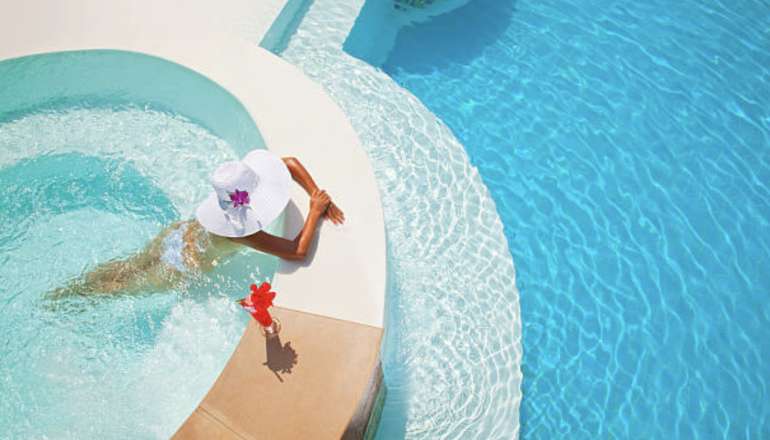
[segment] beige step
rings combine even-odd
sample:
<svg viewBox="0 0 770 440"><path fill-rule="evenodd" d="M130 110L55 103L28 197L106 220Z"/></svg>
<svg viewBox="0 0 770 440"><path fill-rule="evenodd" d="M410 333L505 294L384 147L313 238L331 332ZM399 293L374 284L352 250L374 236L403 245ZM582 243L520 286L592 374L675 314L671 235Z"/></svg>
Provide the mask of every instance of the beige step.
<svg viewBox="0 0 770 440"><path fill-rule="evenodd" d="M380 344L383 332L381 328L275 307L270 310L281 321L282 329L277 337L265 338L254 321L250 322L231 359L203 401L172 438L177 439L321 439L363 438L377 396L381 389L382 376L379 358ZM373 434L373 426L367 436Z"/></svg>

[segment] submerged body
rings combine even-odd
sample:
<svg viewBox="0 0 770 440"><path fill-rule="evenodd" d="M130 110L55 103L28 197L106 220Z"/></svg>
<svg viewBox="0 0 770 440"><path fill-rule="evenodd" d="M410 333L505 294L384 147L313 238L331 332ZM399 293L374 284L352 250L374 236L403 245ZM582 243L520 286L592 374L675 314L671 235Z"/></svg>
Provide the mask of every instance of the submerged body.
<svg viewBox="0 0 770 440"><path fill-rule="evenodd" d="M56 298L73 295L127 293L142 291L148 292L162 290L178 284L198 273L207 272L217 265L219 260L237 252L240 247L229 239L208 233L196 220L187 220L172 224L151 241L142 251L125 259L112 261L101 264L79 279L72 282L66 287L55 290L49 297Z"/></svg>
<svg viewBox="0 0 770 440"><path fill-rule="evenodd" d="M295 158L282 158L293 180L303 187L310 197L310 209L302 229L294 239L283 238L261 231L245 236L228 238L209 232L195 219L176 222L165 229L140 252L127 258L103 263L65 287L54 290L48 296L53 299L75 295L83 295L148 292L164 290L182 283L198 274L210 271L222 260L239 251L244 246L290 260L304 260L314 237L320 218L326 218L337 224L344 222L344 214L331 200L330 196L324 191L319 189L303 165Z"/></svg>

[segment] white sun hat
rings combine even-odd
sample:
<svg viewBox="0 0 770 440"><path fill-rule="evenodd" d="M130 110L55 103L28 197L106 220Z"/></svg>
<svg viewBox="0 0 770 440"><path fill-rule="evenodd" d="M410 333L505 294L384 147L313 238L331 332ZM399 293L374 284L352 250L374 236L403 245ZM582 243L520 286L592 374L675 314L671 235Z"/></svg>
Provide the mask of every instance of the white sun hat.
<svg viewBox="0 0 770 440"><path fill-rule="evenodd" d="M253 234L265 228L279 216L289 202L289 185L291 177L287 167L279 157L266 150L255 150L247 154L242 161L223 162L210 177L214 190L201 204L196 211L196 219L206 230L217 235L228 237L241 237Z"/></svg>

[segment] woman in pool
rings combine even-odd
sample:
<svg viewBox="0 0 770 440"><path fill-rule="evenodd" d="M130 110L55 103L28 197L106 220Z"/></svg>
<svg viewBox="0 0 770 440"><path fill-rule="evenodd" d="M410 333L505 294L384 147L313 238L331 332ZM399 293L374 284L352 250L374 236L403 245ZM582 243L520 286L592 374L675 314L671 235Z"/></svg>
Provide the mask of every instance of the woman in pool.
<svg viewBox="0 0 770 440"><path fill-rule="evenodd" d="M242 160L224 163L210 176L214 190L197 209L195 219L174 223L153 239L143 251L126 259L104 263L66 287L54 291L49 297L56 298L72 295L109 294L120 292L155 291L169 288L192 274L211 270L219 260L238 251L242 245L289 260L304 260L314 237L319 221L323 217L338 225L344 222L344 215L325 191L319 189L303 165L295 158L280 158L265 150L254 150ZM310 195L310 209L303 227L293 240L269 234L263 230L279 216L289 202L289 185L292 178Z"/></svg>

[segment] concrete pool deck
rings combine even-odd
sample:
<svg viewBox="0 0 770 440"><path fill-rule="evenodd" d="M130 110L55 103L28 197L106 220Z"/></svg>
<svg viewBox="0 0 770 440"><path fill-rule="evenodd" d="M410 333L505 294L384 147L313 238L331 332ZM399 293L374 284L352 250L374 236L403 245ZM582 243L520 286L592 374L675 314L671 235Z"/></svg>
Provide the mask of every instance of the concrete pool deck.
<svg viewBox="0 0 770 440"><path fill-rule="evenodd" d="M295 349L299 358L291 379L279 383L270 367L270 350L253 324L248 326L236 351L211 391L177 434L177 438L298 438L313 433L312 438L363 437L380 381L379 352L383 329L386 276L385 232L379 195L371 166L349 121L328 95L294 67L254 43L281 30L270 27L290 1L249 2L237 0L218 10L202 0L181 4L168 2L79 0L63 3L34 0L6 6L0 19L0 60L42 53L79 50L108 49L138 52L171 61L204 75L231 93L249 111L270 151L300 158L322 188L326 188L346 214L347 223L339 228L324 221L308 262L301 264L282 262L273 280L279 317L284 320L281 338ZM287 233L294 233L307 210L307 196L296 186L286 217ZM264 410L259 410L262 401L275 402Z"/></svg>
<svg viewBox="0 0 770 440"><path fill-rule="evenodd" d="M198 408L176 434L173 439L211 438L230 438L251 439L362 438L373 406L381 388L382 375L379 367L378 349L383 329L280 308L273 311L284 328L277 337L265 338L253 321L249 326L227 366ZM361 400L361 390L367 390L368 399Z"/></svg>

